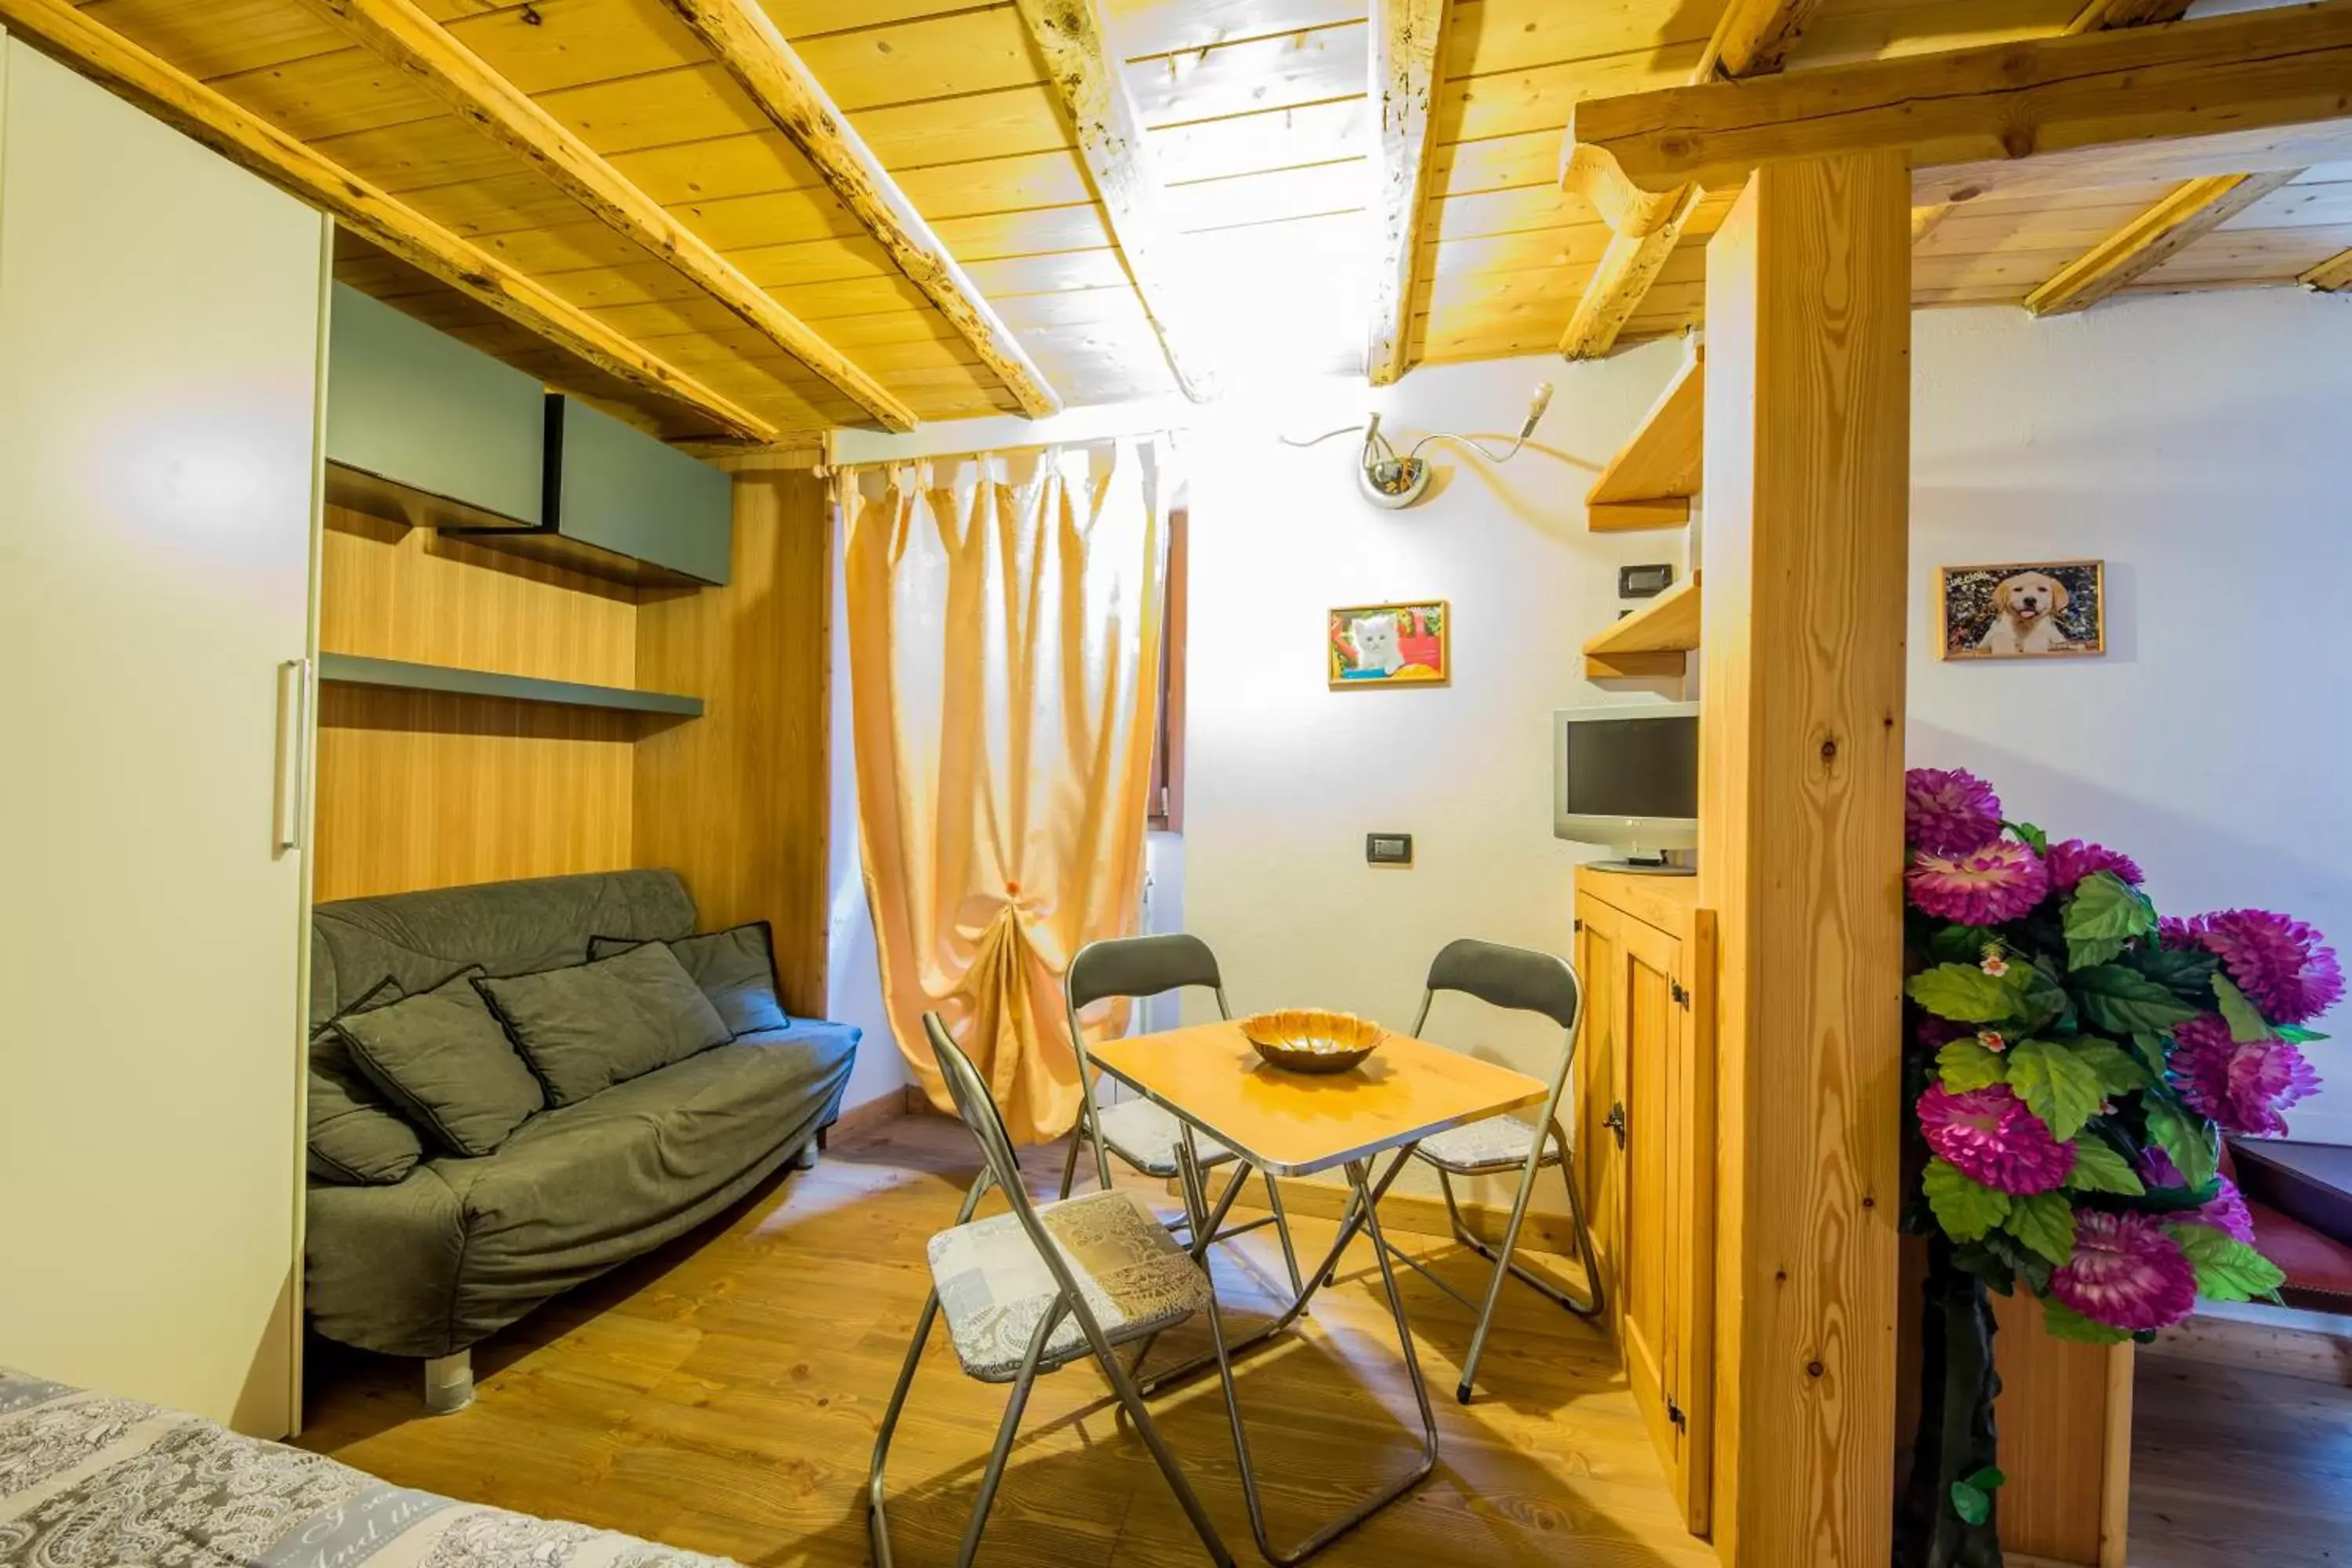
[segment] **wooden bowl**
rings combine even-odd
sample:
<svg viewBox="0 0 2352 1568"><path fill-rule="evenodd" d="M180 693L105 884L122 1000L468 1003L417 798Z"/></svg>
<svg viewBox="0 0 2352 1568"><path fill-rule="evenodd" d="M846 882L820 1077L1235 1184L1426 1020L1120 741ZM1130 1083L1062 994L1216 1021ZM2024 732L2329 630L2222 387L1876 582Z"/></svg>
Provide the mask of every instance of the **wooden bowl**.
<svg viewBox="0 0 2352 1568"><path fill-rule="evenodd" d="M1332 1074L1349 1070L1368 1058L1378 1046L1384 1033L1378 1025L1349 1014L1318 1009L1286 1009L1252 1015L1241 1021L1240 1029L1266 1063L1286 1070L1316 1074Z"/></svg>

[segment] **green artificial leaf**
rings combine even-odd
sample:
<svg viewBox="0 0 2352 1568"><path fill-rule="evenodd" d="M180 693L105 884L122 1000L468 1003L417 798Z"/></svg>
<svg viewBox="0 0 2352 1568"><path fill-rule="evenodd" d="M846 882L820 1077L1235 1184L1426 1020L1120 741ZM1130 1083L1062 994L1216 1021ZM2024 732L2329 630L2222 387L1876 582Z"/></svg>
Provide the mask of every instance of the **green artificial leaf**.
<svg viewBox="0 0 2352 1568"><path fill-rule="evenodd" d="M2246 1301L2272 1295L2284 1281L2284 1273L2252 1247L2210 1226L2179 1224L2169 1230L2195 1268L2198 1293L2212 1300Z"/></svg>
<svg viewBox="0 0 2352 1568"><path fill-rule="evenodd" d="M1950 1041L1941 1047L1936 1059L1941 1082L1946 1089L1958 1094L2005 1081L2006 1067L2002 1058L1973 1038Z"/></svg>
<svg viewBox="0 0 2352 1568"><path fill-rule="evenodd" d="M2068 1047L2046 1040L2027 1040L2011 1048L2009 1054L2008 1082L2014 1091L2059 1140L2073 1139L2104 1102L2106 1093L2095 1068Z"/></svg>
<svg viewBox="0 0 2352 1568"><path fill-rule="evenodd" d="M2047 834L2036 826L2029 823L2004 823L2007 828L2039 855L2046 852L2048 846Z"/></svg>
<svg viewBox="0 0 2352 1568"><path fill-rule="evenodd" d="M2253 1043L2273 1037L2270 1026L2240 988L2228 976L2216 973L2210 981L2211 988L2218 1000L2221 1014L2229 1026L2232 1040L2239 1043Z"/></svg>
<svg viewBox="0 0 2352 1568"><path fill-rule="evenodd" d="M2128 939L2117 937L2092 937L2068 940L2068 966L2071 972L2110 963L2124 954L2128 945Z"/></svg>
<svg viewBox="0 0 2352 1568"><path fill-rule="evenodd" d="M1955 1240L1965 1242L1980 1239L2008 1215L2011 1204L2008 1195L1976 1182L1939 1157L1929 1160L1923 1175L1923 1190L1940 1226Z"/></svg>
<svg viewBox="0 0 2352 1568"><path fill-rule="evenodd" d="M2109 1096L2130 1094L2148 1088L2153 1078L2137 1059L2113 1042L2095 1037L2083 1037L2071 1043L2076 1056L2093 1068Z"/></svg>
<svg viewBox="0 0 2352 1568"><path fill-rule="evenodd" d="M1952 1256L1955 1266L1981 1279L1990 1289L2006 1296L2013 1294L2016 1268L1999 1252L1981 1242L1953 1244ZM1988 1240L2000 1233L1988 1233Z"/></svg>
<svg viewBox="0 0 2352 1568"><path fill-rule="evenodd" d="M2168 949L2144 945L2132 952L2131 961L2147 977L2163 985L2191 1005L2201 1005L2210 992L2210 981L2220 966L2217 957L2200 949Z"/></svg>
<svg viewBox="0 0 2352 1568"><path fill-rule="evenodd" d="M2131 1337L2126 1331L2098 1323L2084 1316L2056 1298L2043 1298L2045 1328L2052 1337L2068 1342L2098 1344L2120 1343Z"/></svg>
<svg viewBox="0 0 2352 1568"><path fill-rule="evenodd" d="M2172 1042L2169 1033L2145 1031L2133 1031L2130 1037L2143 1067L2148 1069L2152 1082L2160 1081L2168 1063Z"/></svg>
<svg viewBox="0 0 2352 1568"><path fill-rule="evenodd" d="M2005 1474L1998 1467L1987 1465L1965 1479L1967 1483L1987 1492L1996 1489L2005 1483Z"/></svg>
<svg viewBox="0 0 2352 1568"><path fill-rule="evenodd" d="M2300 1045L2328 1040L2330 1036L2300 1026L2284 1025L2274 1026L2273 1033L2278 1038Z"/></svg>
<svg viewBox="0 0 2352 1568"><path fill-rule="evenodd" d="M2032 1292L2037 1295L2046 1293L2052 1270L2048 1262L2005 1231L1997 1228L1987 1233L1981 1245L2024 1282Z"/></svg>
<svg viewBox="0 0 2352 1568"><path fill-rule="evenodd" d="M2063 1266L2073 1257L2075 1242L2075 1218L2072 1205L2062 1192L2046 1192L2012 1198L2011 1212L2004 1223L2005 1228L2031 1249L2054 1266Z"/></svg>
<svg viewBox="0 0 2352 1568"><path fill-rule="evenodd" d="M1988 948L2000 949L2003 945L1997 932L1989 928L1959 924L1941 925L1927 937L1926 948L1929 957L1938 963L1956 963L1975 966L1981 961Z"/></svg>
<svg viewBox="0 0 2352 1568"><path fill-rule="evenodd" d="M2199 1188L2214 1180L2218 1168L2218 1152L2211 1124L2168 1102L2159 1101L2149 1108L2147 1120L2148 1135L2160 1147L2180 1173L2187 1187Z"/></svg>
<svg viewBox="0 0 2352 1568"><path fill-rule="evenodd" d="M2079 970L2071 978L2084 1013L2098 1028L2122 1034L2166 1029L2197 1016L2198 1011L2169 990L2128 967L2107 963Z"/></svg>
<svg viewBox="0 0 2352 1568"><path fill-rule="evenodd" d="M2145 1184L2123 1156L2096 1137L2086 1137L2076 1142L2074 1164L2065 1184L2074 1191L2107 1193L2137 1197L2146 1192Z"/></svg>
<svg viewBox="0 0 2352 1568"><path fill-rule="evenodd" d="M2063 930L2069 942L2088 939L2126 939L2151 935L2158 929L2155 909L2146 897L2111 871L2102 870L2082 879L2065 906L2063 918Z"/></svg>
<svg viewBox="0 0 2352 1568"><path fill-rule="evenodd" d="M1990 1514L1990 1497L1985 1490L1966 1480L1957 1480L1950 1485L1950 1495L1955 1514L1964 1522L1973 1528L1986 1525Z"/></svg>
<svg viewBox="0 0 2352 1568"><path fill-rule="evenodd" d="M2022 994L2017 1016L2021 1022L2021 1033L2036 1032L2054 1024L2063 1031L2072 1029L2074 1003L2054 972L2038 962L2030 965L2012 965L2007 979Z"/></svg>
<svg viewBox="0 0 2352 1568"><path fill-rule="evenodd" d="M2003 978L1992 977L1976 965L1946 963L1912 977L1906 988L1911 998L1928 1012L1949 1020L1979 1024L2005 1022L2017 1012L2020 992Z"/></svg>

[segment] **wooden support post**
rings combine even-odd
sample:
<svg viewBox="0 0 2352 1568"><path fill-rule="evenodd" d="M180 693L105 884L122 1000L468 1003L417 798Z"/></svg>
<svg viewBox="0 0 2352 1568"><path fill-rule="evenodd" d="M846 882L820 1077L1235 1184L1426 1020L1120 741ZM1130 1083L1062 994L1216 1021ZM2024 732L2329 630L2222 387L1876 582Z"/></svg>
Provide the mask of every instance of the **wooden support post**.
<svg viewBox="0 0 2352 1568"><path fill-rule="evenodd" d="M1904 729L1908 478L1910 176L1899 152L1769 165L1757 173L1708 249L1701 777L1700 900L1720 921L1717 1543L1735 1568L1883 1568L1890 1552L1897 1338Z"/></svg>

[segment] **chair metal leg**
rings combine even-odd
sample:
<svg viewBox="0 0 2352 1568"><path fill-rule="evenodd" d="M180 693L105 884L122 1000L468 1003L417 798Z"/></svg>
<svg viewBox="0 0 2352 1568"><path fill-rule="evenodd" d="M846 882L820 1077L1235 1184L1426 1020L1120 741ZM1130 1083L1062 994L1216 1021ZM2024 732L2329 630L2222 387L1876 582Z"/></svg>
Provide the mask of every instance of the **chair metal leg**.
<svg viewBox="0 0 2352 1568"><path fill-rule="evenodd" d="M1590 1237L1571 1176L1567 1181L1581 1259L1586 1269L1589 1295L1583 1302L1512 1260L1543 1157L1541 1138L1527 1158L1500 1248L1489 1248L1469 1233L1459 1214L1448 1172L1439 1171L1450 1220L1459 1239L1496 1264L1456 1390L1458 1402L1467 1405L1471 1400L1475 1372L1507 1277L1515 1275L1559 1305L1581 1316L1591 1317L1600 1310L1599 1278L1593 1263ZM1568 1145L1555 1121L1544 1131L1559 1142L1563 1173L1566 1177Z"/></svg>
<svg viewBox="0 0 2352 1568"><path fill-rule="evenodd" d="M1233 1347L1226 1343L1220 1310L1213 1294L1207 1309L1215 1363L1219 1373L1253 1533L1261 1552L1278 1568L1292 1568L1372 1515L1433 1473L1438 1455L1438 1434L1401 1296L1387 1260L1386 1243L1378 1227L1375 1191L1369 1181L1369 1162L1350 1162L1346 1169L1358 1199L1350 1213L1360 1212L1378 1258L1400 1342L1423 1422L1423 1458L1413 1470L1289 1549L1277 1548L1270 1541L1234 1379ZM1197 1187L1199 1177L1189 1129L1181 1156L1188 1186ZM1400 1159L1387 1173L1391 1178L1402 1164ZM1303 1309L1307 1292L1303 1292L1296 1310ZM1343 1226L1342 1247L1348 1238Z"/></svg>
<svg viewBox="0 0 2352 1568"><path fill-rule="evenodd" d="M1074 1126L1069 1135L1069 1147L1060 1184L1058 1198L1066 1200L1071 1196L1077 1165L1080 1143L1084 1138L1084 1117L1082 1113L1078 1125Z"/></svg>
<svg viewBox="0 0 2352 1568"><path fill-rule="evenodd" d="M939 1297L935 1289L928 1294L906 1360L880 1424L869 1466L867 1509L869 1532L877 1568L891 1568L892 1562L887 1535L884 1500L884 1475L888 1449L939 1310Z"/></svg>
<svg viewBox="0 0 2352 1568"><path fill-rule="evenodd" d="M1024 1357L1015 1379L959 1549L956 1568L969 1568L976 1555L1020 1421L1036 1376L1037 1366L1045 1348L1066 1310L1065 1304L1057 1301L1040 1321L1026 1348Z"/></svg>

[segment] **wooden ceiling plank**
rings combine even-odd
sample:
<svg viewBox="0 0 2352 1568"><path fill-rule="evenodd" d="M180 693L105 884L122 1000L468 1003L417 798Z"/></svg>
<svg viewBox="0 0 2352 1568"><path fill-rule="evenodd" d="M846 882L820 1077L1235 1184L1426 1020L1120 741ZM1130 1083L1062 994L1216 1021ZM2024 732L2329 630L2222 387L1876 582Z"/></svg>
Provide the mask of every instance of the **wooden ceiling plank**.
<svg viewBox="0 0 2352 1568"><path fill-rule="evenodd" d="M1683 231L1704 195L1697 184L1685 184L1671 193L1669 202L1643 205L1616 235L1585 287L1558 344L1561 355L1574 362L1608 355L1681 242ZM1780 70L1823 0L1733 0L1722 13L1692 79L1735 79ZM1563 177L1583 190L1597 177L1580 162L1572 131L1564 156Z"/></svg>
<svg viewBox="0 0 2352 1568"><path fill-rule="evenodd" d="M225 96L79 14L67 0L0 0L0 17L28 41L224 156L346 224L381 247L637 390L685 405L730 432L759 442L775 438L776 426L652 355L504 263L394 200Z"/></svg>
<svg viewBox="0 0 2352 1568"><path fill-rule="evenodd" d="M1429 162L1428 130L1433 83L1444 49L1450 0L1374 0L1369 86L1378 103L1381 125L1375 145L1378 238L1372 278L1370 329L1365 355L1365 370L1373 385L1391 384L1405 372L1417 243Z"/></svg>
<svg viewBox="0 0 2352 1568"><path fill-rule="evenodd" d="M893 263L961 331L1031 417L1058 412L1062 402L1020 344L755 0L664 0L666 4L698 37L782 134L805 157L835 196L888 254Z"/></svg>
<svg viewBox="0 0 2352 1568"><path fill-rule="evenodd" d="M1919 168L2337 121L2347 117L2347 82L2352 82L2352 0L2322 0L2319 4L1793 72L1738 83L1712 83L1579 102L1571 112L1578 159L1612 186L1610 199L1631 204L1693 181L1708 186L1736 184L1762 163L1900 150Z"/></svg>
<svg viewBox="0 0 2352 1568"><path fill-rule="evenodd" d="M1097 195L1178 384L1188 397L1198 402L1214 396L1219 380L1209 363L1179 239L1165 212L1164 193L1143 122L1108 46L1099 0L1016 0L1017 8L1047 64L1049 79L1076 134Z"/></svg>
<svg viewBox="0 0 2352 1568"><path fill-rule="evenodd" d="M422 83L434 95L524 160L611 227L644 247L684 279L800 359L890 430L911 429L918 421L913 411L627 179L546 110L495 71L410 0L310 0L369 48Z"/></svg>
<svg viewBox="0 0 2352 1568"><path fill-rule="evenodd" d="M2339 292L2352 289L2352 249L2347 249L2301 275L2298 280L2305 287L2322 292Z"/></svg>
<svg viewBox="0 0 2352 1568"><path fill-rule="evenodd" d="M2129 285L2200 237L2292 181L2297 171L2279 171L2258 174L2221 175L2189 182L2058 272L2027 296L2024 309L2038 317L2080 312Z"/></svg>
<svg viewBox="0 0 2352 1568"><path fill-rule="evenodd" d="M2069 34L2168 23L2182 19L2192 0L2089 0L2067 28Z"/></svg>

